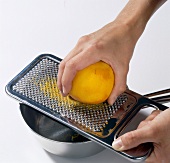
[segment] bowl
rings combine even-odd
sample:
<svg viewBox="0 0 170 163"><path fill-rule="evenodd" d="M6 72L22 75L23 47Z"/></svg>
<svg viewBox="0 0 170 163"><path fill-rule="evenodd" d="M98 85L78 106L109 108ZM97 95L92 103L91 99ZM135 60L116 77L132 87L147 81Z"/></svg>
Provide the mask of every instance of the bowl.
<svg viewBox="0 0 170 163"><path fill-rule="evenodd" d="M21 114L27 126L31 129L32 133L39 143L41 144L42 148L51 153L60 156L64 157L79 158L91 156L96 154L106 149L102 146L80 135L76 132L64 125L56 121L31 107L24 104L20 104L20 108Z"/></svg>

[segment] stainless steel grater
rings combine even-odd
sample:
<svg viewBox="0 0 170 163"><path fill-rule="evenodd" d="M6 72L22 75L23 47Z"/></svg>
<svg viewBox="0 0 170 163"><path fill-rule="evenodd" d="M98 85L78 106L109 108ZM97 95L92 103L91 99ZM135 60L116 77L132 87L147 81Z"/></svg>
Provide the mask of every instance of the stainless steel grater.
<svg viewBox="0 0 170 163"><path fill-rule="evenodd" d="M112 143L119 135L131 120L138 112L143 107L151 106L157 109L164 110L168 107L157 103L134 92L130 90L126 90L124 93L119 96L115 103L111 106L106 102L100 104L94 105L85 104L75 101L68 97L62 97L57 87L57 80L58 66L61 60L61 59L55 56L48 54L42 54L36 58L25 68L15 77L10 81L6 87L6 90L9 95L23 103L24 103L32 107L75 130L80 134L114 151L128 159L135 162L139 162L147 158L151 151L152 151L152 147L151 143L143 144L137 147L132 150L121 152L115 151L112 147Z"/></svg>

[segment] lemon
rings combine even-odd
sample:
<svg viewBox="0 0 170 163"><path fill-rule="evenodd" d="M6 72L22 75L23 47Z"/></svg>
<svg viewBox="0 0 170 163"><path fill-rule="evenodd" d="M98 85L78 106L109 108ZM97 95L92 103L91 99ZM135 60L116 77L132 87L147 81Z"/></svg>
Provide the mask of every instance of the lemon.
<svg viewBox="0 0 170 163"><path fill-rule="evenodd" d="M79 71L78 72L73 80L72 84L72 88L69 94L72 98L78 101L83 103L94 104L98 104L104 102L108 98L111 93L114 86L115 80L113 69L106 63L102 61L100 61L87 67Z"/></svg>

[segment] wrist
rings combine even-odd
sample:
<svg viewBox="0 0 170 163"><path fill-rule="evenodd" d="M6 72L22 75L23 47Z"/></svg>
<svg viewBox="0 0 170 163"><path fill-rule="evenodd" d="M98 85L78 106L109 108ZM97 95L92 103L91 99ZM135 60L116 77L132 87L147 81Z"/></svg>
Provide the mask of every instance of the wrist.
<svg viewBox="0 0 170 163"><path fill-rule="evenodd" d="M114 22L115 22L118 24L120 24L126 28L130 31L132 31L132 33L136 39L137 41L139 37L140 37L143 32L148 21L153 14L166 0L129 0L129 2L127 4L120 13L117 17Z"/></svg>

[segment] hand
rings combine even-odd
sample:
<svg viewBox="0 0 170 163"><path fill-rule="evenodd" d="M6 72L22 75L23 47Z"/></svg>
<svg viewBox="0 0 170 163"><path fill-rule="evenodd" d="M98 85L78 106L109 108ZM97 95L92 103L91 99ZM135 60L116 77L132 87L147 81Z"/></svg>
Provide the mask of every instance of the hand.
<svg viewBox="0 0 170 163"><path fill-rule="evenodd" d="M63 60L60 64L59 68L57 84L64 97L65 96L68 95L71 89L72 85L72 81L78 71L83 69L88 66L101 60L109 64L112 68L115 74L115 85L109 98L108 99L108 104L113 104L116 99L121 93L125 91L126 87L126 80L129 67L129 63L137 40L133 38L135 38L132 31L127 25L114 22L112 22L101 29L91 34L84 36L80 39L75 47Z"/></svg>
<svg viewBox="0 0 170 163"><path fill-rule="evenodd" d="M170 126L169 128L170 120L170 109L166 109L168 110L162 111L157 110L152 112L145 120L141 122L136 130L127 133L121 136L117 139L114 141L112 145L115 150L121 151L130 149L136 147L141 144L144 143L149 142L153 142L154 149L153 150L151 154L146 160L147 163L169 163L170 161L170 153L169 155L170 147Z"/></svg>
<svg viewBox="0 0 170 163"><path fill-rule="evenodd" d="M161 0L157 1L153 0L150 1L146 0L140 1L142 0L130 0L114 21L105 26L101 29L91 34L84 36L80 39L75 47L66 57L60 64L59 68L57 84L64 97L67 96L72 86L72 81L78 71L83 69L88 66L101 60L109 64L112 68L115 74L115 85L109 98L108 99L108 103L112 105L116 99L126 88L126 80L129 67L129 63L132 56L135 45L144 30L145 27L152 14L162 5L165 0Z"/></svg>

